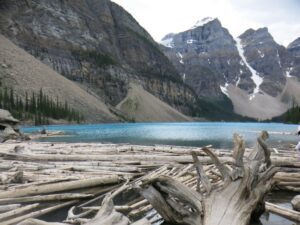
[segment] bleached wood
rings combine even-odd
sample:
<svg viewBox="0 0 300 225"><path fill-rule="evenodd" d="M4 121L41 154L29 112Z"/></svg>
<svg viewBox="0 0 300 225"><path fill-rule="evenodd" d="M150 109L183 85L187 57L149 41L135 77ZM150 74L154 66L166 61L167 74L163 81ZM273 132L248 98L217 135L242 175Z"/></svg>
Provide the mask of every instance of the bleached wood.
<svg viewBox="0 0 300 225"><path fill-rule="evenodd" d="M22 189L14 190L4 191L0 193L0 199L3 198L8 198L19 197L29 195L34 195L50 193L62 191L76 190L77 189L91 187L104 185L109 184L115 184L120 182L123 180L118 176L105 176L101 177L95 178L90 179L74 181L64 182L59 183L42 185L36 186L30 186Z"/></svg>

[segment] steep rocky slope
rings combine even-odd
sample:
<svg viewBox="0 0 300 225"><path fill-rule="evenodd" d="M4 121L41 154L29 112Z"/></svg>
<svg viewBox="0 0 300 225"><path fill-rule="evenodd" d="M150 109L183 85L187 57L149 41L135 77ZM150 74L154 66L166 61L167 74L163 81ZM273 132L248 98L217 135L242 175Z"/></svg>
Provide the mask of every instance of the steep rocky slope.
<svg viewBox="0 0 300 225"><path fill-rule="evenodd" d="M295 88L287 90L287 86L290 87L292 83L297 86L298 79L291 79L292 76L299 76L299 51L299 40L297 40L286 49L286 48L276 43L266 27L257 30L249 29L237 38L235 38L223 27L218 19L209 18L205 18L194 26L186 31L176 34L170 34L161 40L161 48L178 70L186 84L190 85L196 92L198 96L223 103L228 97L231 101L235 112L241 115L261 119L267 119L284 113L290 106L293 100L298 100L298 92Z"/></svg>
<svg viewBox="0 0 300 225"><path fill-rule="evenodd" d="M95 93L108 105L115 106L126 97L130 80L138 80L144 88L155 96L188 115L194 110L195 95L188 87L184 85L177 71L150 36L134 19L131 15L118 5L108 0L76 0L72 1L62 0L2 0L0 6L0 30L4 35L49 66L69 79L78 82L85 88Z"/></svg>
<svg viewBox="0 0 300 225"><path fill-rule="evenodd" d="M41 87L43 89L44 93L53 98L59 97L62 102L67 101L71 107L83 113L87 122L114 122L118 121L118 118L112 114L106 105L96 97L88 93L76 84L57 73L26 52L15 45L10 41L1 35L0 36L0 80L1 86L14 87L14 90L21 96L25 97L25 92L31 93L32 91L38 93Z"/></svg>
<svg viewBox="0 0 300 225"><path fill-rule="evenodd" d="M168 56L179 71L186 83L193 87L199 96L218 98L222 98L222 92L219 86L224 86L230 83L234 83L246 90L249 91L254 88L254 84L251 78L251 73L247 67L242 62L234 39L230 34L227 29L223 28L219 20L217 19L206 18L201 23L197 23L195 26L188 30L177 34L169 35L164 38L162 43L170 43L168 48L164 48L166 55Z"/></svg>
<svg viewBox="0 0 300 225"><path fill-rule="evenodd" d="M297 39L288 45L287 49L292 56L293 56L293 60L291 65L289 69L288 70L288 75L291 76L297 77L300 81L300 38L297 38Z"/></svg>

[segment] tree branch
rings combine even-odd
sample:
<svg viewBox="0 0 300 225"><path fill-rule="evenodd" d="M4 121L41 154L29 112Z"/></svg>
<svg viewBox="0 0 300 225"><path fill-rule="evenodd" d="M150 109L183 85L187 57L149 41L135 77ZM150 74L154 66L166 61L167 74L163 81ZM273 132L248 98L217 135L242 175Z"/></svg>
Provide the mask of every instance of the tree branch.
<svg viewBox="0 0 300 225"><path fill-rule="evenodd" d="M200 181L201 181L203 185L207 192L207 194L210 194L211 190L211 183L208 178L204 170L202 165L199 160L196 153L194 152L191 153L194 161L194 165L195 165L198 177L197 178L197 191L200 192Z"/></svg>
<svg viewBox="0 0 300 225"><path fill-rule="evenodd" d="M211 158L213 162L220 172L225 183L229 182L231 179L231 177L230 177L228 169L222 164L218 158L209 148L205 147L203 147L202 150Z"/></svg>

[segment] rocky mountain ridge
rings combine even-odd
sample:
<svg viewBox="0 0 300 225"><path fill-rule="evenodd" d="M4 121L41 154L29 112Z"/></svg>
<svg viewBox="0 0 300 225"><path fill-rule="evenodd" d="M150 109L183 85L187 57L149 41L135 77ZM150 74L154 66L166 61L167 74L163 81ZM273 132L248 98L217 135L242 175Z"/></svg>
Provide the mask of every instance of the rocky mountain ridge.
<svg viewBox="0 0 300 225"><path fill-rule="evenodd" d="M300 76L299 65L299 55L300 50L299 39L292 43L286 48L276 43L267 28L263 28L255 30L249 29L237 38L233 37L217 18L205 18L190 29L176 34L169 34L164 37L161 42L161 47L165 54L172 62L179 72L186 84L190 85L196 92L201 97L212 99L212 101L219 101L225 98L229 98L233 104L235 113L259 119L267 119L281 114L286 111L293 100L300 104L299 92L297 91L286 93L287 87L291 83L298 84Z"/></svg>
<svg viewBox="0 0 300 225"><path fill-rule="evenodd" d="M243 116L261 119L267 119L285 112L293 100L300 102L297 89L300 69L300 53L297 40L287 48L276 43L266 28L255 30L250 29L237 38L233 37L217 18L206 18L184 32L167 35L162 41L163 45L159 46L128 12L118 5L108 0L52 0L2 0L0 6L0 32L17 45L57 72L73 82L83 90L103 103L103 107L109 109L114 117L130 116L130 112L134 112L137 120L157 121L161 118L171 121L181 118L180 120L190 120L183 115L213 119L244 119ZM145 102L151 102L158 107L163 106L163 115L159 116L152 114L145 116L137 115L149 110ZM141 108L132 108L137 104L127 104L128 100L136 99ZM148 97L147 101L141 103L141 96ZM163 103L168 104L173 110Z"/></svg>
<svg viewBox="0 0 300 225"><path fill-rule="evenodd" d="M147 32L138 23L131 15L118 5L108 0L76 0L72 1L62 0L47 1L43 0L2 0L0 7L0 31L5 36L50 67L67 78L76 82L85 89L95 94L108 105L114 107L126 97L129 88L129 84L132 80L141 84L145 90L182 112L191 115L195 110L196 96L192 90L183 83L178 73L172 64L162 52L157 44Z"/></svg>

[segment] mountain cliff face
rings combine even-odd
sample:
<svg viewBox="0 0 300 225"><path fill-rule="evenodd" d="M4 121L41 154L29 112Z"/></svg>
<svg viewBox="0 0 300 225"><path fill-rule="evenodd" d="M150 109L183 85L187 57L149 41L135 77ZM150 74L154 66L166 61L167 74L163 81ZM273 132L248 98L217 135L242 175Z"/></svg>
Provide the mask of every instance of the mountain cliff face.
<svg viewBox="0 0 300 225"><path fill-rule="evenodd" d="M297 39L288 45L287 49L289 53L293 56L293 60L291 65L288 70L288 75L291 76L298 77L296 78L300 79L300 38L297 38Z"/></svg>
<svg viewBox="0 0 300 225"><path fill-rule="evenodd" d="M76 84L57 73L34 57L23 50L1 35L0 36L0 87L2 92L4 87L13 87L15 92L18 96L23 97L23 103L25 100L26 92L31 98L31 93L38 94L42 87L44 93L50 98L54 99L58 98L62 103L67 102L74 109L75 109L84 115L86 122L115 122L120 121L103 102L91 93L88 93Z"/></svg>
<svg viewBox="0 0 300 225"><path fill-rule="evenodd" d="M292 57L285 48L276 43L270 33L269 33L267 28L262 28L257 30L249 29L239 37L243 46L245 56L250 65L258 74L263 80L259 88L264 92L274 97L281 93L285 85L286 81L286 75L290 66L292 61Z"/></svg>
<svg viewBox="0 0 300 225"><path fill-rule="evenodd" d="M189 114L195 101L195 95L182 81L177 71L150 36L134 19L131 15L118 5L108 0L55 0L51 1L43 0L2 0L0 6L0 30L5 36L55 70L69 79L77 82L86 89L98 95L108 105L115 106L126 97L130 80L134 80L139 83L148 91L160 99L183 112Z"/></svg>
<svg viewBox="0 0 300 225"><path fill-rule="evenodd" d="M207 98L213 101L221 101L227 98L231 100L235 112L242 115L262 119L267 119L281 114L290 106L290 102L297 96L298 92L290 92L286 94L287 86L292 82L286 82L293 76L299 77L300 40L296 40L287 49L276 43L266 27L256 30L250 29L246 31L236 39L223 27L218 19L209 18L205 18L194 26L186 31L176 34L169 34L162 39L161 43L161 47L165 54L172 62L179 72L186 84L190 85L196 92L199 96Z"/></svg>
<svg viewBox="0 0 300 225"><path fill-rule="evenodd" d="M227 29L223 28L219 20L206 18L202 23L197 23L195 26L188 30L171 36L167 36L164 38L162 43L166 43L166 40L169 40L169 48L164 48L166 54L171 60L179 71L186 83L192 86L196 91L198 95L207 97L220 98L223 96L220 86L225 86L230 83L234 83L239 86L248 91L254 88L254 84L251 79L251 74L247 67L243 64L236 46L236 42Z"/></svg>

